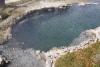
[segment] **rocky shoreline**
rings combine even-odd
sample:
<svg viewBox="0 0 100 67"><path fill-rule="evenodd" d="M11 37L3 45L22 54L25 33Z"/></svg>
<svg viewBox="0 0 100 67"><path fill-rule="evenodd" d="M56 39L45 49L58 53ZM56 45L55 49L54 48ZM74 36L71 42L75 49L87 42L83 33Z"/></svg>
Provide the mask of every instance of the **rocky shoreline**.
<svg viewBox="0 0 100 67"><path fill-rule="evenodd" d="M1 32L0 41L0 45L2 45L8 41L8 40L12 38L12 36L11 32L13 27L17 25L20 21L26 18L27 18L28 15L34 14L38 14L48 12L58 11L56 10L60 11L58 10L64 10L70 7L70 5L66 6L68 5L65 3L48 3L45 5L44 3L40 3L44 6L39 5L37 6L38 5L34 6L33 3L29 2L31 3L26 4L25 2L25 6L26 6L25 8L23 3L23 5L17 5L22 7L17 8L15 11L16 13L16 11L19 13L15 14L14 14L10 16L6 19L1 22L0 23L0 34ZM3 59L2 56L4 55L1 55L0 60L1 58L0 62L1 64L0 65L4 67L4 66L9 63L6 63L7 59ZM4 51L5 52L4 46L0 46L0 48L2 48L4 48L0 50L2 51L3 49ZM36 55L40 56L40 51L38 55L36 52ZM2 65L2 62L6 62L4 63ZM39 50L35 51L38 52L38 51ZM4 58L6 58L5 56ZM17 56L16 58L18 58ZM32 7L33 6L35 7Z"/></svg>
<svg viewBox="0 0 100 67"><path fill-rule="evenodd" d="M90 44L97 43L95 42L100 41L100 27L98 27L94 29L87 30L81 33L79 37L73 41L74 42L70 45L73 45L68 47L64 47L53 49L52 49L49 51L45 53L46 57L46 67L55 67L55 63L57 59L61 57L61 56L66 54L70 52L71 54L71 52L75 52L81 49L87 48L87 47L92 45ZM79 41L81 42L78 42Z"/></svg>
<svg viewBox="0 0 100 67"><path fill-rule="evenodd" d="M81 33L79 37L75 39L71 45L72 46L66 47L64 47L52 49L46 52L41 52L40 50L36 50L36 51L32 49L24 50L16 48L10 48L4 47L0 47L0 51L2 50L4 53L1 55L8 56L7 58L10 59L12 64L11 63L10 67L14 67L12 66L16 67L15 65L19 64L18 65L19 67L23 67L25 66L20 66L19 62L18 64L19 61L21 62L24 60L21 58L25 58L23 59L27 58L23 63L20 64L23 65L26 63L28 63L28 61L25 61L28 60L30 58L35 60L41 65L41 64L43 65L42 66L43 67L54 67L56 60L62 56L63 55L67 54L69 52L74 52L81 49L87 48L87 47L92 45L90 44L96 43L98 41L100 41L100 27L98 27L94 29L87 30ZM30 61L29 64L26 65L30 65ZM34 66L37 67L39 66ZM15 57L16 59L14 59ZM13 62L12 60L13 58ZM17 61L15 60L19 60ZM36 58L33 58L34 57ZM45 63L43 64L42 63Z"/></svg>

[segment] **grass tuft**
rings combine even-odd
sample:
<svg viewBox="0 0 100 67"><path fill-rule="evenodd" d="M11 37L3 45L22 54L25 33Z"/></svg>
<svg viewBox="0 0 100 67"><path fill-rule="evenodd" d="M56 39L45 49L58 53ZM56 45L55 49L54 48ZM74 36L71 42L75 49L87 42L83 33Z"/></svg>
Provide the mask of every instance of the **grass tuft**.
<svg viewBox="0 0 100 67"><path fill-rule="evenodd" d="M65 55L64 55L57 60L55 64L55 67L100 67L100 42L98 42L93 44L87 48L81 49L75 52L69 53L68 53Z"/></svg>

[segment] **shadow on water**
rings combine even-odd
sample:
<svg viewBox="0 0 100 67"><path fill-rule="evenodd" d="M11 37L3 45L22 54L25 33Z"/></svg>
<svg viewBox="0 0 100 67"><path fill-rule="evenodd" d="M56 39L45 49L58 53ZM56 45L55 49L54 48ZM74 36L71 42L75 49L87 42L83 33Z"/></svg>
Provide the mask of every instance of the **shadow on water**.
<svg viewBox="0 0 100 67"><path fill-rule="evenodd" d="M100 11L99 7L96 6L98 5L91 5L81 6L75 5L71 7L67 9L68 8L64 9L60 9L50 8L47 9L45 8L41 10L42 11L38 10L34 11L33 13L29 15L23 20L13 28L12 35L13 33L13 38L9 41L7 45L10 47L20 47L25 49L27 48L31 48L43 50L48 50L55 46L56 47L64 46L68 46L73 40L74 39L83 31L87 29L95 28L96 27L100 25L99 19L100 15Z"/></svg>

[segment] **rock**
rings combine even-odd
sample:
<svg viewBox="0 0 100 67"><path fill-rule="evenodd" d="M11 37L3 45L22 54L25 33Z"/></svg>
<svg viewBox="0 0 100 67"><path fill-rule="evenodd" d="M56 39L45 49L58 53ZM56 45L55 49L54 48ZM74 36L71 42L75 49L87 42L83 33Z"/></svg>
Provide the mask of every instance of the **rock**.
<svg viewBox="0 0 100 67"><path fill-rule="evenodd" d="M4 57L6 56L0 55L0 67L5 67L11 62L8 60L6 59L8 58Z"/></svg>
<svg viewBox="0 0 100 67"><path fill-rule="evenodd" d="M2 55L3 55L7 57L7 59L10 59L11 60L11 63L7 67L45 67L45 60L44 60L45 57L43 59L42 57L44 54L43 55L40 53L37 56L36 51L34 49L9 48L10 47L0 48L1 51L2 51ZM3 46L5 46L4 44ZM42 59L41 58L42 58Z"/></svg>
<svg viewBox="0 0 100 67"><path fill-rule="evenodd" d="M0 14L0 19L1 21L2 17Z"/></svg>

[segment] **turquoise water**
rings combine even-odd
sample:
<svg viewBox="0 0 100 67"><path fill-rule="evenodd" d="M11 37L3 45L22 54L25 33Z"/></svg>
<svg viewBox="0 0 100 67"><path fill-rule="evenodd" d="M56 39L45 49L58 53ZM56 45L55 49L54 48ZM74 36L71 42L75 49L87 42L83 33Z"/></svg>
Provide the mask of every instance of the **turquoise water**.
<svg viewBox="0 0 100 67"><path fill-rule="evenodd" d="M100 9L99 5L93 5L79 6L75 5L71 7L67 10L65 10L58 12L54 11L56 12L43 13L38 15L32 15L27 18L26 19L23 23L18 24L13 30L12 33L13 31L13 38L9 41L8 45L12 46L13 47L30 48L32 48L42 50L48 50L54 47L67 46L77 37L78 37L81 32L88 29L95 28L99 26L100 26Z"/></svg>

